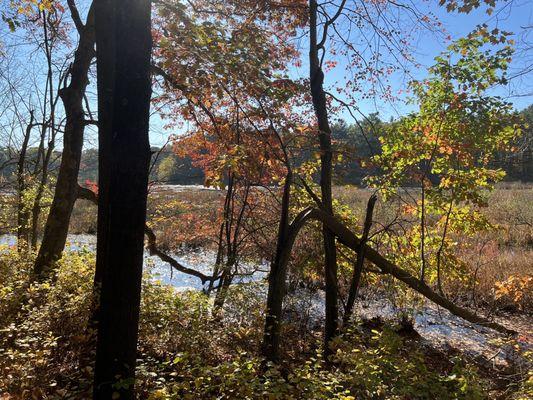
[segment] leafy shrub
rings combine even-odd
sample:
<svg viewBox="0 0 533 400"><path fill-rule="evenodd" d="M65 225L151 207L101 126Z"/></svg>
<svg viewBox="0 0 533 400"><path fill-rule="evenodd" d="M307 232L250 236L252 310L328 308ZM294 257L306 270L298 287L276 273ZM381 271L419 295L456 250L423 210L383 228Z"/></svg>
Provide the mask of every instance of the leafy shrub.
<svg viewBox="0 0 533 400"><path fill-rule="evenodd" d="M327 368L320 353L302 363L281 367L265 362L261 359L244 352L238 353L230 360L214 365L206 365L204 361L191 355L183 355L169 362L174 370L174 375L163 387L151 393L150 399L288 399L325 399L466 399L473 400L486 398L476 374L457 360L449 372L438 373L427 368L422 353L408 350L399 336L390 329L386 329L382 332L374 331L367 341L359 331L349 333L335 342L336 356L334 367Z"/></svg>
<svg viewBox="0 0 533 400"><path fill-rule="evenodd" d="M495 283L495 297L498 301L514 305L520 310L531 309L533 302L533 275L527 275L521 276L517 275L513 275L508 277L505 281Z"/></svg>
<svg viewBox="0 0 533 400"><path fill-rule="evenodd" d="M211 316L212 299L199 292L181 292L156 280L148 270L143 281L137 373L137 389L139 398L164 399L295 399L485 399L481 384L474 371L455 359L452 367L436 371L429 367L424 354L389 328L371 332L359 327L339 338L333 343L335 354L334 366L327 367L320 352L308 350L278 366L267 363L257 355L262 334L264 295L258 283L237 285L229 290L222 320ZM32 258L24 258L13 249L0 252L0 271L3 275L0 296L0 391L16 398L58 398L81 399L90 398L94 355L94 335L88 323L91 313L94 254L87 251L70 252L59 262L56 281L28 285ZM303 341L297 330L286 326L285 333L296 337L285 337L284 347L291 353L294 342ZM291 320L285 324L299 324Z"/></svg>
<svg viewBox="0 0 533 400"><path fill-rule="evenodd" d="M87 329L92 299L92 281L94 261L94 254L84 251L71 253L58 263L58 273L54 282L33 283L29 284L29 274L32 258L21 257L14 251L0 253L0 268L5 278L0 299L2 328L0 332L0 390L19 395L23 398L41 398L53 392L58 397L67 394L85 393L90 387L92 372L90 365L92 332Z"/></svg>

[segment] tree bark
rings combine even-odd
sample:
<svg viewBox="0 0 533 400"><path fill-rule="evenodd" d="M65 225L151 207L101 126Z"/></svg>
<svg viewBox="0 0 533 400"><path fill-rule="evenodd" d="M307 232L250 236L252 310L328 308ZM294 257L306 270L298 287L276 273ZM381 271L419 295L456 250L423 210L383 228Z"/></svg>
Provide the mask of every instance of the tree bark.
<svg viewBox="0 0 533 400"><path fill-rule="evenodd" d="M365 247L369 234L371 228L374 208L377 199L376 195L372 195L368 201L367 206L366 214L361 242L360 250L357 255L357 259L353 274L343 319L343 326L347 325L353 312L353 309L358 292L364 264L365 252Z"/></svg>
<svg viewBox="0 0 533 400"><path fill-rule="evenodd" d="M285 293L286 280L288 260L286 251L290 225L289 214L292 181L293 179L292 170L288 167L283 190L281 209L281 216L279 224L276 251L275 256L270 268L270 273L268 279L268 290L266 312L265 326L263 339L262 350L264 357L272 361L276 361L279 359L280 345L280 325L282 313L283 300Z"/></svg>
<svg viewBox="0 0 533 400"><path fill-rule="evenodd" d="M148 131L151 90L150 60L152 43L151 32L151 2L144 0L95 0L99 123L99 197L97 258L95 279L101 279L98 330L94 384L94 399L134 399L134 388L140 302L150 149Z"/></svg>
<svg viewBox="0 0 533 400"><path fill-rule="evenodd" d="M322 43L318 44L317 35L317 0L310 0L309 4L310 14L310 50L309 54L310 64L310 85L313 105L318 125L319 135L321 167L320 182L322 201L326 212L333 215L332 198L332 160L331 131L328 117L326 95L323 88L324 76L318 53L320 49L324 50ZM326 360L330 354L329 343L336 335L338 330L338 296L336 251L335 238L327 228L323 226L323 237L325 261L326 307L325 335L324 334Z"/></svg>
<svg viewBox="0 0 533 400"><path fill-rule="evenodd" d="M95 54L94 47L95 42L93 6L91 5L85 25L81 24L76 8L72 0L67 1L80 36L78 47L75 53L74 60L70 68L70 81L69 85L61 89L59 93L64 106L66 117L62 156L54 196L46 223L42 242L34 266L34 275L39 279L45 279L51 275L54 262L60 258L66 242L71 213L77 197L78 175L83 144L84 131L86 123L83 106L83 99L88 82L88 74L90 66Z"/></svg>

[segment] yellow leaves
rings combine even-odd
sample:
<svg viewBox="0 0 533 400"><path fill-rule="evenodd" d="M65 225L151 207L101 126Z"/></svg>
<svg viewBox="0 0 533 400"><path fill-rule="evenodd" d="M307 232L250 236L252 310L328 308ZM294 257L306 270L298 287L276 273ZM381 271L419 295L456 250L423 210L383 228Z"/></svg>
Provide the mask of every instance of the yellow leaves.
<svg viewBox="0 0 533 400"><path fill-rule="evenodd" d="M38 4L39 10L43 11L47 10L51 10L53 5L53 1L51 0L43 0Z"/></svg>
<svg viewBox="0 0 533 400"><path fill-rule="evenodd" d="M309 126L297 126L296 129L297 132L301 134L303 134L308 133L311 129L310 130Z"/></svg>
<svg viewBox="0 0 533 400"><path fill-rule="evenodd" d="M163 388L164 389L159 389L155 391L149 395L148 400L157 400L166 399L168 395L167 390Z"/></svg>
<svg viewBox="0 0 533 400"><path fill-rule="evenodd" d="M520 309L522 309L533 300L532 298L533 288L533 275L512 275L504 281L495 282L495 298L498 300L506 300L511 302Z"/></svg>
<svg viewBox="0 0 533 400"><path fill-rule="evenodd" d="M448 177L446 176L441 179L440 184L441 187L446 189L452 186L452 182L451 177Z"/></svg>
<svg viewBox="0 0 533 400"><path fill-rule="evenodd" d="M32 14L36 11L49 11L53 9L54 4L54 0L44 0L40 1L36 0L20 0L18 1L12 2L11 7L16 10L18 14L28 16Z"/></svg>
<svg viewBox="0 0 533 400"><path fill-rule="evenodd" d="M412 204L406 204L402 206L402 212L409 215L416 215L418 212L418 207Z"/></svg>

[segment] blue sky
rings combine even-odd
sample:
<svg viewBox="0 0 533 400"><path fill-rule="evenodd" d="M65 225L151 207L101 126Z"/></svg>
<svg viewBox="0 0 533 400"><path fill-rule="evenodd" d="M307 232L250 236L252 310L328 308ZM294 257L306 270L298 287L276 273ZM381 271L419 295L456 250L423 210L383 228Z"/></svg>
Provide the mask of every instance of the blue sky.
<svg viewBox="0 0 533 400"><path fill-rule="evenodd" d="M421 11L433 13L441 21L446 32L454 40L465 36L480 24L486 23L490 30L497 28L501 31L514 32L512 37L516 43L517 49L509 70L509 77L529 70L528 73L512 79L508 87L496 89L492 94L501 96L513 104L519 110L529 106L533 101L533 28L533 0L503 1L495 10L493 14L489 16L484 7L467 14L453 12L449 14L444 7L439 6L437 0L429 1L414 1ZM420 80L426 76L428 67L434 63L434 57L446 49L450 42L445 40L442 35L437 35L427 31L419 33L414 44L416 61L423 65L419 68L408 67L413 77ZM369 101L361 100L357 103L363 113L379 112L382 118L387 119L397 117L411 110L411 106L407 106L400 101L392 103L381 100L375 100ZM342 84L345 69L341 66L336 68L328 74L327 83L333 86ZM396 74L391 77L389 82L394 89L395 94L406 87L409 78ZM349 115L345 114L341 117L349 121Z"/></svg>
<svg viewBox="0 0 533 400"><path fill-rule="evenodd" d="M533 0L500 0L494 13L490 16L486 14L484 6L468 14L448 13L445 8L438 5L439 0L398 0L399 3L416 5L419 10L435 14L442 23L448 34L454 39L464 36L474 29L477 24L487 23L491 29L496 28L502 30L514 32L518 49L511 66L510 75L523 71L528 67L532 70L533 60L533 5ZM428 32L423 32L416 38L416 59L423 67L411 70L412 75L417 78L422 78L426 76L426 68L433 64L433 58L446 48L447 44L442 37ZM533 72L529 72L513 80L507 89L495 92L514 104L516 109L522 109L533 103ZM379 100L375 101L361 100L357 103L364 114L378 111L384 120L404 114L411 109L400 101L393 104ZM179 133L174 130L170 131L163 129L164 122L155 114L151 122L151 141L153 145L159 146L165 143L169 135ZM296 77L307 77L308 72L306 62L307 56L305 47L308 40L306 34L300 41L303 63L302 67L292 69L290 74ZM340 66L327 73L326 83L331 86L343 85L344 68ZM20 71L23 75L27 73L36 74L41 67L30 57L30 63L24 56L20 61ZM394 75L390 82L396 92L405 88L407 81L404 77ZM88 133L88 140L87 147L92 147L96 145L94 134ZM80 8L85 12L87 1L79 0ZM12 37L12 33L2 32L1 40ZM340 116L350 122L350 116L346 113ZM90 91L94 92L94 87L90 87ZM91 99L96 94L91 93ZM525 49L529 45L531 49Z"/></svg>
<svg viewBox="0 0 533 400"><path fill-rule="evenodd" d="M434 14L442 23L446 33L450 35L452 40L465 36L479 24L486 23L491 30L497 28L501 31L512 31L518 48L508 74L513 75L530 67L533 63L533 55L531 50L527 51L522 50L528 43L533 46L533 29L524 29L533 25L533 0L516 0L500 1L493 14L488 16L485 6L468 14L448 13L445 8L438 5L438 0L414 0L400 2L404 4L414 4L421 11ZM446 49L449 42L444 41L444 36L421 31L417 36L414 45L416 49L415 58L422 66L416 69L410 69L411 76L419 79L426 77L426 69L433 64L434 57ZM508 88L495 90L494 94L501 96L513 103L516 109L520 110L533 103L533 72L512 80ZM380 116L386 120L397 117L413 109L400 101L392 103L379 100L361 100L357 102L360 109L364 114L379 112ZM302 56L303 63L301 67L291 69L290 74L294 78L307 77L307 38L305 34L298 43ZM162 127L162 121L155 115L152 121L152 129L151 140L154 145L161 145L166 141L168 134L177 132L166 132ZM341 60L338 67L326 73L326 85L333 89L337 86L343 87L345 70ZM405 76L393 75L389 81L395 92L405 88L408 80ZM339 116L349 122L351 118L346 111Z"/></svg>

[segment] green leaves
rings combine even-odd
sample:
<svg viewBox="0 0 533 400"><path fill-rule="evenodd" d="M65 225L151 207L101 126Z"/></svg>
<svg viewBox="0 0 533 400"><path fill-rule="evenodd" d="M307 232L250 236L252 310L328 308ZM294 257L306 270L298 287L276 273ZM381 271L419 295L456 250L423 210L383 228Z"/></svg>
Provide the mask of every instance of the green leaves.
<svg viewBox="0 0 533 400"><path fill-rule="evenodd" d="M506 72L513 49L506 37L507 33L496 30L489 32L486 26L481 26L465 38L460 39L450 45L448 51L435 58L436 64L429 69L429 77L422 81L413 81L411 85L419 110L391 124L380 139L382 144L382 153L373 158L373 163L379 167L381 173L368 179L369 184L380 189L386 200L398 196L399 187L411 187L402 213L413 218L413 224L404 236L409 238L405 243L397 242L394 254L417 272L417 262L432 270L425 275L431 282L448 263L451 267L446 273L460 277L460 262L453 256L457 244L449 238L450 234L470 235L491 227L479 210L487 205L486 194L506 175L493 164L497 153L510 149L510 144L520 132L520 121L510 104L489 93L494 86L506 84Z"/></svg>

